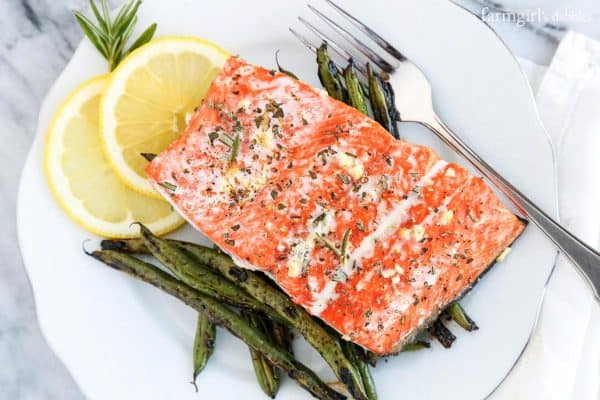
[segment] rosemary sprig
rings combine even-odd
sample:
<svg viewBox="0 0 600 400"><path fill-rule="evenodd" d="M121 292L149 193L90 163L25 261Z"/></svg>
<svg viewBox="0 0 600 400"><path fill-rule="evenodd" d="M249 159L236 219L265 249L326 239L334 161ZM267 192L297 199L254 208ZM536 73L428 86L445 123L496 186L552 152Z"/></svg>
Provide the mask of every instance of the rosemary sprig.
<svg viewBox="0 0 600 400"><path fill-rule="evenodd" d="M80 12L75 10L73 13L78 23L85 34L98 51L107 59L110 72L114 70L119 63L129 54L136 49L150 41L156 30L157 24L153 23L133 42L129 48L125 47L131 36L137 20L137 12L141 4L141 0L131 0L120 9L114 19L111 17L106 0L99 0L100 9L96 3L96 0L89 0L92 11L97 22L97 25L91 20Z"/></svg>

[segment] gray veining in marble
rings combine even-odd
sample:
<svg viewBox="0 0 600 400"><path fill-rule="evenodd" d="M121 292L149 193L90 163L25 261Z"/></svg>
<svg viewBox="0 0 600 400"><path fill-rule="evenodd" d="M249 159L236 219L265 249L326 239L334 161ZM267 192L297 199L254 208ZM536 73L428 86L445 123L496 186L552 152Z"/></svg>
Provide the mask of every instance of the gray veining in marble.
<svg viewBox="0 0 600 400"><path fill-rule="evenodd" d="M35 131L40 103L53 81L61 71L82 36L70 13L71 9L87 9L87 0L0 0L0 144L0 218L4 232L0 237L0 352L0 399L56 399L69 400L83 397L72 378L45 343L38 326L30 287L23 269L16 238L15 206L19 175ZM559 21L543 21L532 19L522 26L509 19L489 22L516 54L543 64L549 62L560 38L569 27L600 38L600 7L597 0L579 0L566 2L562 0L455 0L479 16L491 12L510 13L541 7L548 16L557 13L566 17ZM570 10L565 10L565 2Z"/></svg>

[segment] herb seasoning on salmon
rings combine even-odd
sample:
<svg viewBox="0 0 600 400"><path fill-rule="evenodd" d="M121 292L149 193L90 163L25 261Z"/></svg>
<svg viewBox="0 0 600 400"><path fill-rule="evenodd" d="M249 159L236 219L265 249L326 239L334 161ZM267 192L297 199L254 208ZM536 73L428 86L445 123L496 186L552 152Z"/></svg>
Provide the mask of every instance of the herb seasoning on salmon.
<svg viewBox="0 0 600 400"><path fill-rule="evenodd" d="M147 172L154 187L165 196L184 217L244 267L266 272L292 299L341 333L346 338L380 355L395 353L452 301L464 293L522 231L525 225L506 208L482 179L473 176L460 166L442 160L430 148L393 139L380 125L362 113L289 76L249 64L238 58L230 58L220 72L182 137L150 162Z"/></svg>

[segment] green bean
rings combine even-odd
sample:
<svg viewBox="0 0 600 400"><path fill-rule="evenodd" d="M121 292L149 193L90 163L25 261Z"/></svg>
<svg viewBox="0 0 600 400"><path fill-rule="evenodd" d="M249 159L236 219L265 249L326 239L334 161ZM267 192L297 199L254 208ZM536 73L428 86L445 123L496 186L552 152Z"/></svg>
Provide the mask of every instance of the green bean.
<svg viewBox="0 0 600 400"><path fill-rule="evenodd" d="M363 114L368 115L368 109L362 87L356 73L353 62L350 58L349 63L344 72L344 76L347 90L348 94L348 101L349 105L355 108L363 113Z"/></svg>
<svg viewBox="0 0 600 400"><path fill-rule="evenodd" d="M100 242L100 246L102 250L112 250L126 253L131 254L151 254L150 252L142 240L138 238L134 239L105 239Z"/></svg>
<svg viewBox="0 0 600 400"><path fill-rule="evenodd" d="M272 364L259 352L250 347L249 346L254 371L259 385L264 393L271 398L275 398L279 388L279 370ZM268 332L273 328L270 325L268 320L254 313L246 311L242 311L241 315L249 324L269 337L273 338L272 332Z"/></svg>
<svg viewBox="0 0 600 400"><path fill-rule="evenodd" d="M281 347L286 350L291 354L293 354L292 342L291 333L289 329L286 325L279 323L275 321L272 321L273 335L275 342Z"/></svg>
<svg viewBox="0 0 600 400"><path fill-rule="evenodd" d="M290 325L296 328L300 333L321 355L330 366L340 381L344 383L352 395L358 399L366 399L363 389L359 371L346 357L342 351L337 339L333 336L301 307L293 302L288 296L273 286L261 274L238 267L230 257L214 249L196 244L186 242L169 240L170 243L175 243L194 257L200 265L207 265L244 289L257 300L270 306L282 318ZM139 239L119 241L121 250L139 249ZM108 246L110 242L103 242L102 246Z"/></svg>
<svg viewBox="0 0 600 400"><path fill-rule="evenodd" d="M430 348L430 344L428 342L424 341L418 341L411 343L404 346L401 351L403 352L407 352L421 350L421 349Z"/></svg>
<svg viewBox="0 0 600 400"><path fill-rule="evenodd" d="M210 321L210 320L204 313L199 313L198 315L193 352L193 378L194 386L197 377L205 367L214 350L216 335L216 325Z"/></svg>
<svg viewBox="0 0 600 400"><path fill-rule="evenodd" d="M348 358L352 361L359 371L361 376L362 381L368 400L377 400L378 398L374 381L371 374L369 366L363 359L364 350L354 343L341 339L340 341L342 349Z"/></svg>
<svg viewBox="0 0 600 400"><path fill-rule="evenodd" d="M373 367L376 367L377 362L379 358L379 357L376 353L366 350L363 353L363 360L367 363Z"/></svg>
<svg viewBox="0 0 600 400"><path fill-rule="evenodd" d="M445 326L439 318L433 323L433 324L430 328L430 332L432 336L438 340L445 348L450 348L457 337Z"/></svg>
<svg viewBox="0 0 600 400"><path fill-rule="evenodd" d="M464 329L468 331L478 330L479 329L475 322L468 316L462 307L459 303L454 303L448 307L446 311L451 318L459 325Z"/></svg>
<svg viewBox="0 0 600 400"><path fill-rule="evenodd" d="M214 297L242 307L274 314L264 303L259 301L231 282L204 265L195 261L189 254L174 244L166 240L153 235L145 226L139 223L142 236L141 240L150 251L154 257L171 270L176 276L187 284L198 290L203 291L204 288L208 287L217 294L209 293L205 293Z"/></svg>
<svg viewBox="0 0 600 400"><path fill-rule="evenodd" d="M396 107L395 100L395 94L393 89L391 85L387 79L382 79L381 82L384 95L388 112L390 119L390 133L397 139L399 139L399 134L398 127L396 121L400 121L400 115Z"/></svg>
<svg viewBox="0 0 600 400"><path fill-rule="evenodd" d="M221 326L256 350L261 352L269 361L283 370L293 379L317 398L331 400L345 399L345 397L324 383L315 373L293 358L290 354L276 346L262 333L253 328L237 314L225 306L219 301L196 290L156 267L126 254L108 250L87 253L91 256L107 265L148 283L179 299L199 312L204 314L214 323Z"/></svg>
<svg viewBox="0 0 600 400"><path fill-rule="evenodd" d="M278 57L279 50L278 49L275 53L275 58L277 67L280 72L285 74L293 78L298 80L298 78L295 74L290 71L283 68L281 66L279 62Z"/></svg>
<svg viewBox="0 0 600 400"><path fill-rule="evenodd" d="M374 117L374 119L378 122L387 130L391 133L393 133L395 122L390 117L385 94L382 85L381 78L374 73L369 63L367 65L367 74L369 90L369 98Z"/></svg>
<svg viewBox="0 0 600 400"><path fill-rule="evenodd" d="M330 58L327 49L327 45L324 41L321 46L317 49L317 53L318 75L321 83L331 97L344 102L346 101L347 95L346 91L336 65Z"/></svg>

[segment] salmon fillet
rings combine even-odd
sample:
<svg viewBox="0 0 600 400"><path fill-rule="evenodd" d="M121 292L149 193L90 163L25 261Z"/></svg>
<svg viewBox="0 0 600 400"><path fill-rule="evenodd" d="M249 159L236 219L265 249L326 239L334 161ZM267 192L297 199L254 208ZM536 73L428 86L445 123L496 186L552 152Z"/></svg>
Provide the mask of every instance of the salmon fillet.
<svg viewBox="0 0 600 400"><path fill-rule="evenodd" d="M449 303L461 296L523 230L525 225L506 208L487 185L458 165L444 161L430 148L393 139L379 124L358 111L301 82L280 73L249 64L238 58L230 58L215 80L184 134L148 165L147 173L154 186L188 221L230 255L240 266L266 272L294 301L341 333L346 338L380 355L397 352Z"/></svg>

